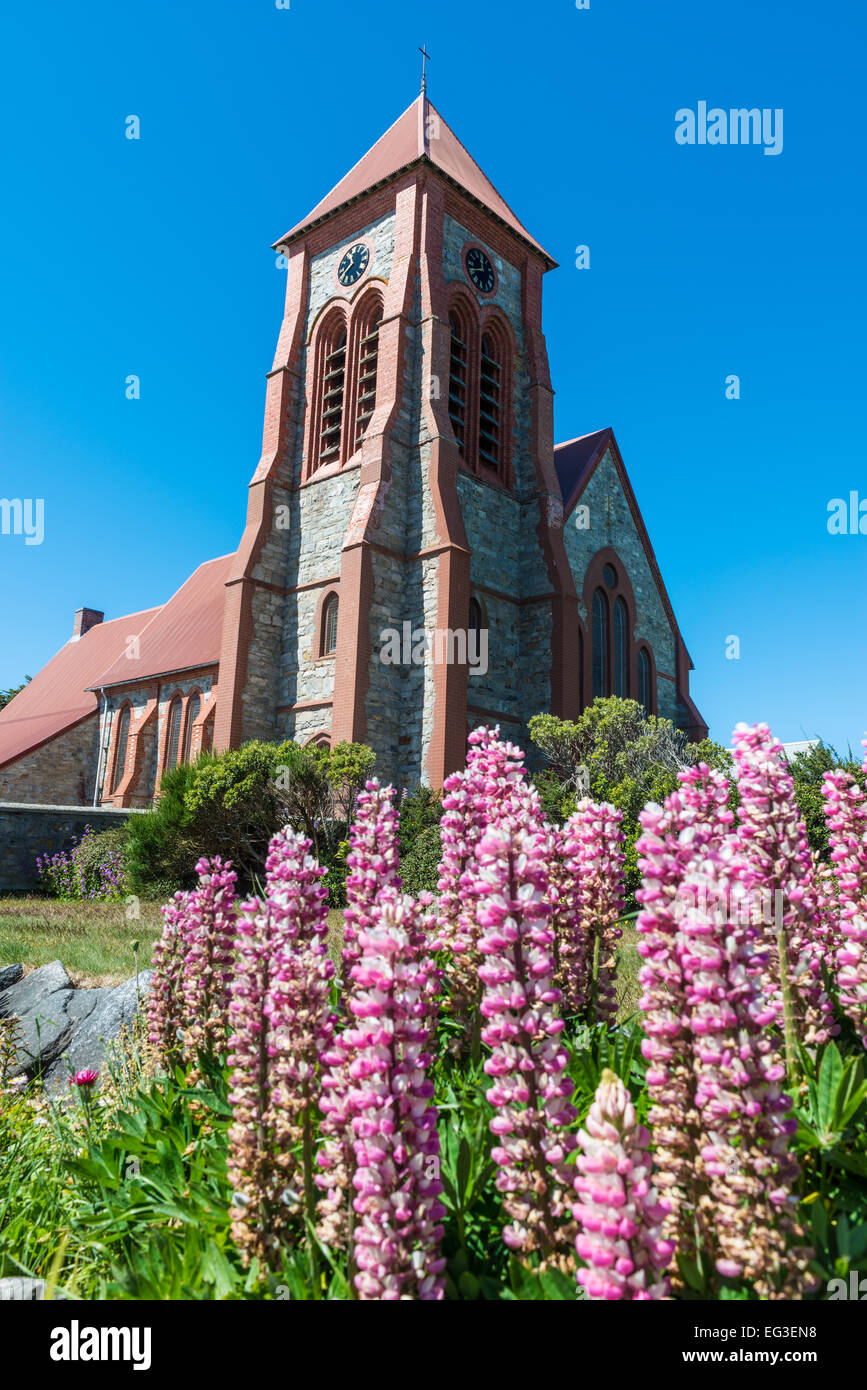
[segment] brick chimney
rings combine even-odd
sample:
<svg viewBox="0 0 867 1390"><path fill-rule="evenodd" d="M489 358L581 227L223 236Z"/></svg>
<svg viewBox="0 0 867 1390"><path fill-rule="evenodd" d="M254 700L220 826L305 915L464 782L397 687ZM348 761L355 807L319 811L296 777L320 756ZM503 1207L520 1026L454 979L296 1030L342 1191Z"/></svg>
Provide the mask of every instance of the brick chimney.
<svg viewBox="0 0 867 1390"><path fill-rule="evenodd" d="M84 635L93 627L103 622L104 618L104 612L87 608L82 608L76 611L74 621L73 640L77 640Z"/></svg>

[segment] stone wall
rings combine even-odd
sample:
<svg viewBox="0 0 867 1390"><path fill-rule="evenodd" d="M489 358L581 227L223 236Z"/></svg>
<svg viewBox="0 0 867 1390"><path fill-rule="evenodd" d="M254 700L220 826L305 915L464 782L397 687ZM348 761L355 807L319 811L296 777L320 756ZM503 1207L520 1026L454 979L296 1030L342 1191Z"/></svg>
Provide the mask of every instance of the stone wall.
<svg viewBox="0 0 867 1390"><path fill-rule="evenodd" d="M89 805L93 800L98 754L99 721L95 713L72 728L58 735L47 743L0 770L0 799L18 803L42 803L55 800L72 805Z"/></svg>
<svg viewBox="0 0 867 1390"><path fill-rule="evenodd" d="M80 838L89 824L96 833L124 824L130 816L141 812L102 807L84 807L72 805L43 805L0 802L0 893L31 891L35 885L35 861L37 856L69 849L75 840Z"/></svg>

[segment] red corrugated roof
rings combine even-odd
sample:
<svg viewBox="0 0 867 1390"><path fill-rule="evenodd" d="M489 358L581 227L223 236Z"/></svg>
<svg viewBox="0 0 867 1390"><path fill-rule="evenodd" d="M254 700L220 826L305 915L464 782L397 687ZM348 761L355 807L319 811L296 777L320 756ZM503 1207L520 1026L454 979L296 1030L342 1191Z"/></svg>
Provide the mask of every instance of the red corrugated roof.
<svg viewBox="0 0 867 1390"><path fill-rule="evenodd" d="M485 206L535 248L554 266L553 261L523 225L442 117L423 93L320 203L274 246L281 245L417 161L427 159Z"/></svg>
<svg viewBox="0 0 867 1390"><path fill-rule="evenodd" d="M234 555L228 555L203 564L137 634L139 639L138 658L132 661L121 651L115 661L104 671L98 684L102 686L123 685L159 675L219 663L224 601L224 587Z"/></svg>
<svg viewBox="0 0 867 1390"><path fill-rule="evenodd" d="M148 623L159 609L153 609L93 626L82 638L67 643L14 699L0 713L0 768L69 728L97 711L97 697L90 688L123 648L126 634Z"/></svg>
<svg viewBox="0 0 867 1390"><path fill-rule="evenodd" d="M76 641L69 641L0 714L0 767L18 759L97 711L97 690L103 686L129 684L164 674L219 663L225 583L233 556L224 556L201 565L165 605L98 624ZM131 636L139 637L139 659L133 662L124 652Z"/></svg>

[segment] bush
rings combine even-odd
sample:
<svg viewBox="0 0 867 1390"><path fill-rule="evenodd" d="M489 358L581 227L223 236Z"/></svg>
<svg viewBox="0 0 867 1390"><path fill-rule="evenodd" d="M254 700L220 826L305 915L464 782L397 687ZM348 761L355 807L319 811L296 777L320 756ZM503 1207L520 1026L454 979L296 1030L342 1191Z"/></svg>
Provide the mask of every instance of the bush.
<svg viewBox="0 0 867 1390"><path fill-rule="evenodd" d="M129 882L127 855L127 826L115 828L96 834L91 826L87 826L82 836L70 850L37 857L36 865L39 884L46 893L63 901L91 900L96 901L121 901L127 896Z"/></svg>
<svg viewBox="0 0 867 1390"><path fill-rule="evenodd" d="M404 795L399 807L399 850L401 862L408 856L418 835L425 829L439 825L443 812L440 794L428 786L419 785L415 791Z"/></svg>
<svg viewBox="0 0 867 1390"><path fill-rule="evenodd" d="M279 744L252 741L237 749L201 755L194 764L182 766L164 775L154 809L131 820L129 831L131 874L136 891L170 893L195 883L194 865L200 857L218 855L234 864L242 891L253 889L263 874L268 845L273 834L288 822L311 839L313 852L325 868L332 905L341 905L341 894L345 892L345 842L348 822L354 817L356 797L370 774L376 756L365 746L342 742L333 750L317 747L303 748L290 740Z"/></svg>
<svg viewBox="0 0 867 1390"><path fill-rule="evenodd" d="M439 867L442 855L441 831L438 825L429 825L418 833L406 858L401 860L401 875L404 891L416 896L423 891L436 893L439 875Z"/></svg>

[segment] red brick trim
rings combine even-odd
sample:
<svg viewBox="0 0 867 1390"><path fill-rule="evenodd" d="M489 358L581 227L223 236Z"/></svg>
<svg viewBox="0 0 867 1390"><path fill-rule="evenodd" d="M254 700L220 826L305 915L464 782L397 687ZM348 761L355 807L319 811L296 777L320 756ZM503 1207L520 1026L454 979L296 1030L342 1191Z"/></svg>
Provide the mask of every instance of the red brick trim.
<svg viewBox="0 0 867 1390"><path fill-rule="evenodd" d="M158 716L159 702L159 683L153 685L142 715L130 728L126 763L127 771L120 785L107 796L102 798L102 804L109 804L119 807L131 806L132 796L136 794L143 761L144 733ZM158 787L159 777L157 773L156 783Z"/></svg>
<svg viewBox="0 0 867 1390"><path fill-rule="evenodd" d="M110 795L114 795L119 788L124 779L129 758L133 725L133 707L131 699L126 698L114 713L110 746L106 770L106 781ZM118 740L121 716L124 710L129 710L129 726L127 736L127 743L123 770L116 767L118 752ZM119 778L118 771L122 774Z"/></svg>

